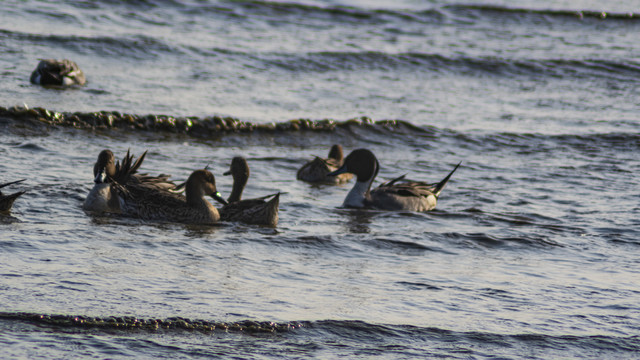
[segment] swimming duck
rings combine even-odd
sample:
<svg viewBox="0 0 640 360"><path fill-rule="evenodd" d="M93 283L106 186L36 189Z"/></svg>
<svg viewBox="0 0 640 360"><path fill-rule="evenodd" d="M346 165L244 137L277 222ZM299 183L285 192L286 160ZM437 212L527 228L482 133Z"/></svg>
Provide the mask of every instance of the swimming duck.
<svg viewBox="0 0 640 360"><path fill-rule="evenodd" d="M83 85L86 83L85 75L75 62L66 59L62 60L50 59L43 59L38 64L36 68L32 73L30 79L31 83L39 85L53 85L60 86Z"/></svg>
<svg viewBox="0 0 640 360"><path fill-rule="evenodd" d="M234 180L231 194L228 199L229 203L220 209L221 220L226 221L237 221L249 224L273 226L277 226L278 220L279 193L273 194L258 198L241 200L242 193L247 182L250 173L248 163L244 157L234 157L229 170L223 175L232 175ZM271 200L267 201L265 200L273 196Z"/></svg>
<svg viewBox="0 0 640 360"><path fill-rule="evenodd" d="M221 218L218 210L203 197L208 196L223 204L228 204L217 191L214 176L210 171L203 169L194 171L189 177L185 184L185 195L178 194L173 192L160 190L156 187L145 184L132 184L125 186L115 183L115 187L121 200L122 215L140 218L146 220L157 220L197 224L214 224Z"/></svg>
<svg viewBox="0 0 640 360"><path fill-rule="evenodd" d="M328 174L338 169L343 163L343 150L341 145L336 144L331 147L328 158L324 159L316 156L314 159L308 162L299 169L297 173L297 179L313 183L319 183L340 184L348 181L354 176L350 173L344 173L334 176L329 176Z"/></svg>
<svg viewBox="0 0 640 360"><path fill-rule="evenodd" d="M120 206L121 202L118 196L118 192L113 188L117 182L120 186L137 185L144 185L156 188L158 190L170 190L176 188L175 184L168 180L169 176L162 174L155 176L150 176L146 174L138 174L137 171L141 165L147 153L147 150L135 161L129 150L121 162L116 162L115 157L112 151L106 149L101 151L95 164L93 171L95 184L88 195L83 205L83 210L96 213L121 213Z"/></svg>
<svg viewBox="0 0 640 360"><path fill-rule="evenodd" d="M337 175L347 171L356 175L356 183L345 198L343 206L351 208L370 208L384 210L391 210L426 211L432 210L436 206L438 197L451 176L460 165L460 163L440 182L431 184L417 181L406 180L404 175L385 183L370 191L372 183L379 171L379 163L374 154L369 149L358 149L351 152L346 158L343 166L330 175Z"/></svg>
<svg viewBox="0 0 640 360"><path fill-rule="evenodd" d="M20 191L16 193L12 194L5 195L0 190L0 212L9 212L15 200L20 196L26 192L24 191ZM25 181L25 179L20 180L7 183L0 184L0 189L7 186Z"/></svg>

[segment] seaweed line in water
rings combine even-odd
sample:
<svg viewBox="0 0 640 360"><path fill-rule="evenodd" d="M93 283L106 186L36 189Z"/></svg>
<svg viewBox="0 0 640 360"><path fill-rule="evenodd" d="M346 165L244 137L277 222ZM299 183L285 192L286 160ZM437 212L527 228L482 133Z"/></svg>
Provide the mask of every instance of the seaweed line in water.
<svg viewBox="0 0 640 360"><path fill-rule="evenodd" d="M331 132L339 128L348 128L354 126L387 128L405 128L419 132L427 131L404 120L384 120L374 121L367 117L362 117L341 121L329 119L319 120L299 119L261 124L242 121L236 118L216 116L202 118L194 117L175 117L167 115L141 115L125 114L115 111L104 111L87 113L75 112L57 112L38 107L32 108L15 106L8 108L0 107L0 115L16 119L36 121L44 124L85 129L127 129L147 131L156 131L187 134L191 136L205 138L226 133L242 133L257 132L268 133L306 131Z"/></svg>
<svg viewBox="0 0 640 360"><path fill-rule="evenodd" d="M228 323L202 320L195 320L179 317L173 317L165 319L142 319L131 316L121 316L97 317L73 315L44 314L20 312L16 313L0 312L0 319L29 322L44 325L75 328L93 328L119 330L144 330L148 331L165 330L187 330L209 332L217 331L255 333L269 333L284 332L305 326L299 322L282 323L268 322L260 322L248 320Z"/></svg>

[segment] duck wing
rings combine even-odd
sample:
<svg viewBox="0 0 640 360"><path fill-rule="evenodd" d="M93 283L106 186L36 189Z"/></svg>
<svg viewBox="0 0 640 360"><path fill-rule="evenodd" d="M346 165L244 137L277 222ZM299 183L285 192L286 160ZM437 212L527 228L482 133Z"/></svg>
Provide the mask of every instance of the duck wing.
<svg viewBox="0 0 640 360"><path fill-rule="evenodd" d="M236 221L249 224L275 226L277 225L278 221L279 192L258 198L241 200L236 202L230 203L226 205L219 210L222 221ZM271 200L267 201L265 200L271 197Z"/></svg>
<svg viewBox="0 0 640 360"><path fill-rule="evenodd" d="M145 219L168 219L172 218L172 212L181 213L183 209L187 208L186 197L182 195L166 191L162 191L155 187L143 184L128 184L124 186L115 182L113 185L122 200L122 213L128 216L139 217Z"/></svg>

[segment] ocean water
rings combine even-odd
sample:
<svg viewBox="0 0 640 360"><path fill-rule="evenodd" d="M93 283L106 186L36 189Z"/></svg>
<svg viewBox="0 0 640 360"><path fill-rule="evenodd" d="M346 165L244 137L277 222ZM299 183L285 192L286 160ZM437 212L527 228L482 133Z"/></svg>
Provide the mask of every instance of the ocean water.
<svg viewBox="0 0 640 360"><path fill-rule="evenodd" d="M7 358L236 358L240 359L343 358L547 359L556 358L635 359L640 352L640 120L640 41L640 1L360 1L356 0L294 1L28 1L4 1L0 19L0 183L26 178L6 191L27 190L8 215L0 216L0 343ZM209 165L223 194L229 194L232 179L222 176L234 155L246 156L252 171L244 197L255 197L281 191L280 222L276 228L231 224L209 227L86 215L80 207L92 184L92 168L99 152L108 147L121 159L129 148L137 156L148 150L142 172L171 174L179 182L193 170ZM316 155L325 156L333 143L341 143L347 152L362 147L373 150L381 164L378 182L401 175L432 182L439 181L461 160L462 164L441 195L436 210L427 213L360 211L339 208L353 182L338 186L314 186L295 180L296 169ZM221 132L204 137L181 131L121 126L84 129L25 117L15 108L40 107L65 114L107 111L144 116L148 114L203 119L218 116L256 124L285 123L292 119L331 120L341 124L332 131ZM87 86L64 90L30 85L29 75L41 58L70 58L86 72ZM346 120L365 117L374 125L348 124ZM380 120L403 120L399 126L383 126Z"/></svg>

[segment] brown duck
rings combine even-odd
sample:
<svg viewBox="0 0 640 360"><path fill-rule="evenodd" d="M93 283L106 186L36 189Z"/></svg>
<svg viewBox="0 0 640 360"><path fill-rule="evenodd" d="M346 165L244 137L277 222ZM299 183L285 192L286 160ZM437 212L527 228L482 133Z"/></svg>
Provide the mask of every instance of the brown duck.
<svg viewBox="0 0 640 360"><path fill-rule="evenodd" d="M85 75L75 62L66 59L62 60L50 59L44 59L39 62L36 68L32 73L30 79L31 83L39 85L69 86L74 85L84 85L86 81Z"/></svg>
<svg viewBox="0 0 640 360"><path fill-rule="evenodd" d="M261 225L265 225L273 227L277 226L279 218L279 197L280 193L273 194L258 198L242 200L242 194L248 180L250 173L248 163L244 157L234 157L229 170L223 175L233 175L233 186L231 194L228 199L229 203L220 209L221 220L226 221L236 221L250 224ZM265 200L272 197L270 201Z"/></svg>
<svg viewBox="0 0 640 360"><path fill-rule="evenodd" d="M228 204L217 191L214 176L210 171L203 169L193 172L184 185L185 189L185 195L178 194L173 192L160 189L156 186L145 184L132 184L123 186L115 182L115 187L121 200L121 213L126 216L140 218L146 220L155 220L199 224L214 224L221 218L218 210L203 197L209 196L223 204Z"/></svg>
<svg viewBox="0 0 640 360"><path fill-rule="evenodd" d="M333 176L329 175L332 172L336 171L343 163L343 150L341 145L336 144L331 147L328 158L324 159L317 156L312 160L303 165L297 172L297 179L300 180L312 183L340 184L348 181L354 176L350 173L345 173Z"/></svg>

